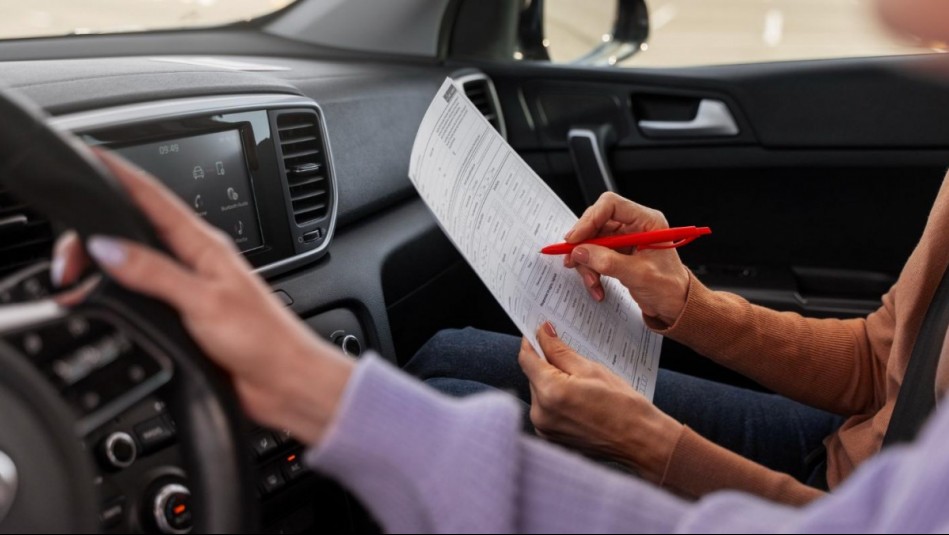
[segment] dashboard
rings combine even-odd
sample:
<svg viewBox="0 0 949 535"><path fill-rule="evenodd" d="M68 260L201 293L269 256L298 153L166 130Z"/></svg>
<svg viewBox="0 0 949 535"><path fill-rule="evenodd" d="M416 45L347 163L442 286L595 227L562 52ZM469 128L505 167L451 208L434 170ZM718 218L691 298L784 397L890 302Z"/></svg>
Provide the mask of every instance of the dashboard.
<svg viewBox="0 0 949 535"><path fill-rule="evenodd" d="M423 335L426 321L412 305L423 287L458 268L459 258L409 184L406 172L414 134L432 94L450 70L436 66L341 63L253 57L228 60L232 68L210 67L200 58L134 58L0 63L0 75L55 115L51 122L91 145L110 148L158 177L199 215L231 237L257 272L269 282L276 296L315 331L356 357L368 348L397 363L397 337ZM160 351L142 346L140 338L113 317L53 318L35 329L7 333L6 344L44 364L47 375L56 378L74 364L46 340L62 340L79 349L68 354L99 358L59 384L77 412L95 414L82 428L86 448L96 456L101 528L106 532L188 533L193 509L175 422L167 409L164 388L173 375ZM347 532L377 530L358 502L337 485L308 472L303 465L303 446L282 430L263 429L248 423L244 447L254 464L256 493L261 505L261 527L268 532L298 533L317 528ZM0 191L0 227L12 217L26 222L1 229L8 256L0 261L0 275L20 274L0 287L0 303L18 302L47 296L46 271L22 268L47 258L54 227ZM463 84L491 84L483 75L468 71L456 74ZM124 403L122 394L148 384L134 403ZM490 111L503 130L498 104L489 100Z"/></svg>

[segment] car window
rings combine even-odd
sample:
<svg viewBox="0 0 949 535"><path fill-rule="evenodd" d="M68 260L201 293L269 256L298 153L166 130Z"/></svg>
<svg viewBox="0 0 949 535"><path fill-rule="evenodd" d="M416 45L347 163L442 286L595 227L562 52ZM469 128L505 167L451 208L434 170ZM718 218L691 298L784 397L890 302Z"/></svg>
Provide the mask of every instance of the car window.
<svg viewBox="0 0 949 535"><path fill-rule="evenodd" d="M663 67L747 63L773 61L919 53L920 49L899 40L885 30L875 14L872 0L646 0L650 22L649 39L641 52L617 64L624 67ZM545 31L548 53L554 62L567 62L579 59L610 35L616 13L617 0L545 0Z"/></svg>
<svg viewBox="0 0 949 535"><path fill-rule="evenodd" d="M29 0L0 0L0 39L20 38L58 35L133 32L215 26L256 18L284 8L296 0Z"/></svg>

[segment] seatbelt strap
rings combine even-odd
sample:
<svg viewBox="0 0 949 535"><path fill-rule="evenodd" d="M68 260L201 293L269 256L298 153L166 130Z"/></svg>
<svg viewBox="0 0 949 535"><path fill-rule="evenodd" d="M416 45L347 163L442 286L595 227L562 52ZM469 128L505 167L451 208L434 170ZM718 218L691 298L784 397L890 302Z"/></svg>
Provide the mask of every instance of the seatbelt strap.
<svg viewBox="0 0 949 535"><path fill-rule="evenodd" d="M883 443L883 447L913 441L935 407L936 398L935 389L935 377L949 321L949 269L947 269L928 309L912 352Z"/></svg>

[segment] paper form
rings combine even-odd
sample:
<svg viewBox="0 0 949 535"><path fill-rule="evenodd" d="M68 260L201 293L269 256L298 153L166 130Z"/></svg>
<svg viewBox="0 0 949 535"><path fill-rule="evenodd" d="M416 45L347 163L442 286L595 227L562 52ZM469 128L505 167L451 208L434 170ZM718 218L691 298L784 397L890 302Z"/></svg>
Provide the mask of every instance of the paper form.
<svg viewBox="0 0 949 535"><path fill-rule="evenodd" d="M411 180L445 232L524 335L539 349L534 331L545 321L551 321L564 341L582 355L603 364L628 381L638 391L651 400L654 392L662 337L645 327L639 307L617 280L604 277L605 301L598 303L591 298L575 270L564 268L561 256L540 255L542 246L561 241L564 234L578 219L540 177L534 173L449 78L435 96L422 122L413 146L409 173Z"/></svg>

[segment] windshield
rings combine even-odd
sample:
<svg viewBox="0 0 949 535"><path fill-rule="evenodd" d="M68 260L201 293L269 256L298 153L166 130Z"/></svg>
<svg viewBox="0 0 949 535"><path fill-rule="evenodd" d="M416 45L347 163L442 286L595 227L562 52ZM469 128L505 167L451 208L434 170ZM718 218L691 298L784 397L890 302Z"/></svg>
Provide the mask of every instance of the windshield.
<svg viewBox="0 0 949 535"><path fill-rule="evenodd" d="M0 39L78 34L134 32L214 26L248 20L277 11L291 4L296 0L28 0L0 0Z"/></svg>

